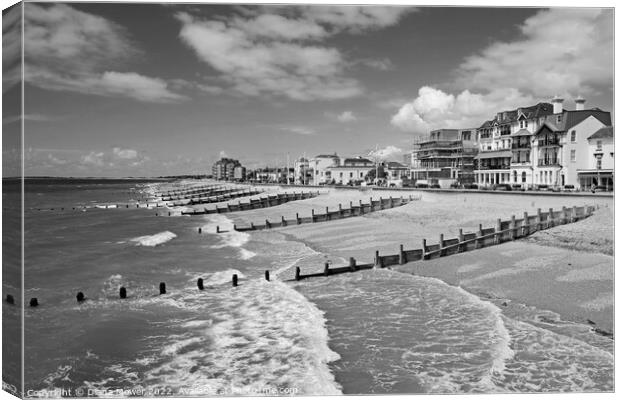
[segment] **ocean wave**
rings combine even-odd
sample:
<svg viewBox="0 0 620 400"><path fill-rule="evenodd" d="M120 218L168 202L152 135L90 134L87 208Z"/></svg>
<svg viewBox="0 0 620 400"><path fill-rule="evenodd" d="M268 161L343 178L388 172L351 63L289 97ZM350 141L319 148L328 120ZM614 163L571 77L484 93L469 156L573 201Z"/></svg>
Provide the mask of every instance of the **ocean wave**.
<svg viewBox="0 0 620 400"><path fill-rule="evenodd" d="M170 338L171 342L162 347L158 364L145 373L144 384L165 384L174 388L187 388L189 381L194 387L209 388L209 394L269 394L284 388L292 388L298 394L338 394L342 392L327 365L340 357L327 346L328 338L323 312L299 293L284 283L276 281L250 280L232 290L228 289L214 293L218 289L197 293L193 291L175 300L195 309L207 308L212 321L187 322L183 325L184 333ZM230 280L230 271L225 271L226 282Z"/></svg>
<svg viewBox="0 0 620 400"><path fill-rule="evenodd" d="M146 246L153 247L167 242L178 236L170 231L165 231L153 235L141 236L129 240L135 242L140 246Z"/></svg>

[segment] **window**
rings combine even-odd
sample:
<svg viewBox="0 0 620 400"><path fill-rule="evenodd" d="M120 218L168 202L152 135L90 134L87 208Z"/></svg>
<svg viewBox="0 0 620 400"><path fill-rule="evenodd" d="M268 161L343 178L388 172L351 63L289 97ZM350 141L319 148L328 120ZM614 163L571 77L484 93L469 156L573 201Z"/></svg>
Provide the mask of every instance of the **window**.
<svg viewBox="0 0 620 400"><path fill-rule="evenodd" d="M558 124L562 122L562 115L558 115L556 119L556 120Z"/></svg>
<svg viewBox="0 0 620 400"><path fill-rule="evenodd" d="M343 172L340 172L339 175L341 179L343 176Z"/></svg>
<svg viewBox="0 0 620 400"><path fill-rule="evenodd" d="M350 172L350 176L348 177L353 178L353 172Z"/></svg>
<svg viewBox="0 0 620 400"><path fill-rule="evenodd" d="M525 128L529 127L528 126L528 122L526 119L524 122Z"/></svg>
<svg viewBox="0 0 620 400"><path fill-rule="evenodd" d="M522 172L522 183L526 183L526 172L524 172L526 171Z"/></svg>
<svg viewBox="0 0 620 400"><path fill-rule="evenodd" d="M524 128L524 122L522 119L520 122L520 128Z"/></svg>
<svg viewBox="0 0 620 400"><path fill-rule="evenodd" d="M602 150L602 140L598 140L596 141L597 149L598 150Z"/></svg>
<svg viewBox="0 0 620 400"><path fill-rule="evenodd" d="M576 160L576 150L571 150L570 153L570 160L571 162L575 162Z"/></svg>
<svg viewBox="0 0 620 400"><path fill-rule="evenodd" d="M603 168L602 167L602 162L601 158L597 158L596 168L599 169Z"/></svg>
<svg viewBox="0 0 620 400"><path fill-rule="evenodd" d="M577 131L573 130L571 132L571 142L575 143L576 141L576 132Z"/></svg>

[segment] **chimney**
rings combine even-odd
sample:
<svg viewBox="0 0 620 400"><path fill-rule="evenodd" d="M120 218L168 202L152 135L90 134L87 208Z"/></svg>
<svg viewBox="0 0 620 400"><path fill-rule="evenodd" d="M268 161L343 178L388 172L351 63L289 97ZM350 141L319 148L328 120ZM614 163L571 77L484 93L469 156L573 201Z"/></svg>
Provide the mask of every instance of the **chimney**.
<svg viewBox="0 0 620 400"><path fill-rule="evenodd" d="M575 100L574 98L575 104L575 109L579 111L580 110L584 110L584 107L586 100L580 96L578 96Z"/></svg>
<svg viewBox="0 0 620 400"><path fill-rule="evenodd" d="M563 107L562 107L564 99L561 98L556 95L551 101L553 105L553 112L554 114L558 114L563 112Z"/></svg>

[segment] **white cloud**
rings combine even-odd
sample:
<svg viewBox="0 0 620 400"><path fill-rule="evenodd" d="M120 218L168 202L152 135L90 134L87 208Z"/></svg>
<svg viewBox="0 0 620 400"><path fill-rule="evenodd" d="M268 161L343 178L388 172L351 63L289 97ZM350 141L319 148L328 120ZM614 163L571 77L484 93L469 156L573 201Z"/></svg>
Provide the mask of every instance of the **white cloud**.
<svg viewBox="0 0 620 400"><path fill-rule="evenodd" d="M484 90L495 87L506 88L514 88L524 93L540 97L550 98L555 94L560 94L565 96L591 93L599 89L609 90L613 81L613 9L581 8L554 8L539 12L525 21L520 27L522 38L511 42L496 42L485 48L478 54L467 57L457 70L458 82L464 88Z"/></svg>
<svg viewBox="0 0 620 400"><path fill-rule="evenodd" d="M312 129L307 127L299 126L281 126L280 130L300 135L314 135L316 132Z"/></svg>
<svg viewBox="0 0 620 400"><path fill-rule="evenodd" d="M321 99L342 99L360 95L363 91L362 83L345 75L346 69L352 65L337 48L318 45L318 41L344 30L357 33L367 29L376 29L395 24L401 16L413 9L394 7L278 7L268 6L255 9L244 8L243 15L209 20L199 19L187 13L179 13L175 16L182 24L180 39L195 52L198 58L220 73L220 80L236 92L248 96L270 95L283 96L290 99L306 101ZM374 66L378 68L386 67L385 59L378 63L375 59Z"/></svg>
<svg viewBox="0 0 620 400"><path fill-rule="evenodd" d="M388 145L386 147L375 150L369 152L368 156L374 159L383 160L388 160L393 159L403 154L403 150L402 149L392 145Z"/></svg>
<svg viewBox="0 0 620 400"><path fill-rule="evenodd" d="M135 72L123 72L113 71L125 60L139 52L131 46L130 41L122 27L104 18L77 10L64 4L42 5L30 3L25 6L24 52L25 56L25 78L28 83L48 90L73 91L88 94L133 98L141 101L166 103L184 100L184 96L171 92L166 81L142 75Z"/></svg>
<svg viewBox="0 0 620 400"><path fill-rule="evenodd" d="M223 150L221 151L220 151L219 155L221 160L222 157L223 158L228 158L228 157L227 153Z"/></svg>
<svg viewBox="0 0 620 400"><path fill-rule="evenodd" d="M352 122L357 120L357 118L352 111L345 111L343 112L337 116L337 120L344 123L348 122Z"/></svg>
<svg viewBox="0 0 620 400"><path fill-rule="evenodd" d="M105 165L104 158L104 153L102 152L97 152L91 151L90 153L81 157L81 160L83 164L94 166L102 167Z"/></svg>
<svg viewBox="0 0 620 400"><path fill-rule="evenodd" d="M426 134L431 130L442 128L475 128L479 126L486 120L492 118L495 113L501 110L512 109L521 105L531 105L537 103L534 97L523 94L516 89L494 89L486 94L472 93L466 90L454 95L426 86L419 89L418 96L413 100L401 106L398 112L391 119L392 124L402 130L419 134Z"/></svg>
<svg viewBox="0 0 620 400"><path fill-rule="evenodd" d="M124 159L133 159L137 158L138 154L139 153L135 150L129 149L122 149L118 147L114 147L116 148L113 148L113 153L116 157Z"/></svg>

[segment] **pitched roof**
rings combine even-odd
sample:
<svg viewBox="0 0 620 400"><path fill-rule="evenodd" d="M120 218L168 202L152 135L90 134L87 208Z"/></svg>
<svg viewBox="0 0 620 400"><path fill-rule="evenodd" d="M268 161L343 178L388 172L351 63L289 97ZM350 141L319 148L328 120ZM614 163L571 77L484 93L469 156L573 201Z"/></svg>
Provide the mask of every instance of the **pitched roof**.
<svg viewBox="0 0 620 400"><path fill-rule="evenodd" d="M374 162L366 158L360 157L355 157L353 158L348 158L344 159L344 163L372 163Z"/></svg>
<svg viewBox="0 0 620 400"><path fill-rule="evenodd" d="M613 126L606 126L596 131L595 133L588 137L588 140L592 139L613 138Z"/></svg>
<svg viewBox="0 0 620 400"><path fill-rule="evenodd" d="M520 130L516 132L511 134L511 136L529 136L534 135L526 129L520 129Z"/></svg>
<svg viewBox="0 0 620 400"><path fill-rule="evenodd" d="M389 161L385 163L388 168L407 168L407 166L406 166L401 163L393 161Z"/></svg>
<svg viewBox="0 0 620 400"><path fill-rule="evenodd" d="M478 129L486 128L494 124L502 124L511 123L518 120L520 113L524 115L527 119L537 118L541 116L553 114L553 104L542 102L540 103L526 107L522 107L512 110L498 112L492 120L484 122ZM505 117L500 120L498 118L499 114Z"/></svg>
<svg viewBox="0 0 620 400"><path fill-rule="evenodd" d="M577 125L584 120L590 116L592 116L597 119L602 123L607 126L611 126L611 119L610 112L606 111L603 111L598 108L595 108L587 110L582 110L564 111L564 115L562 120L561 130L566 131Z"/></svg>

